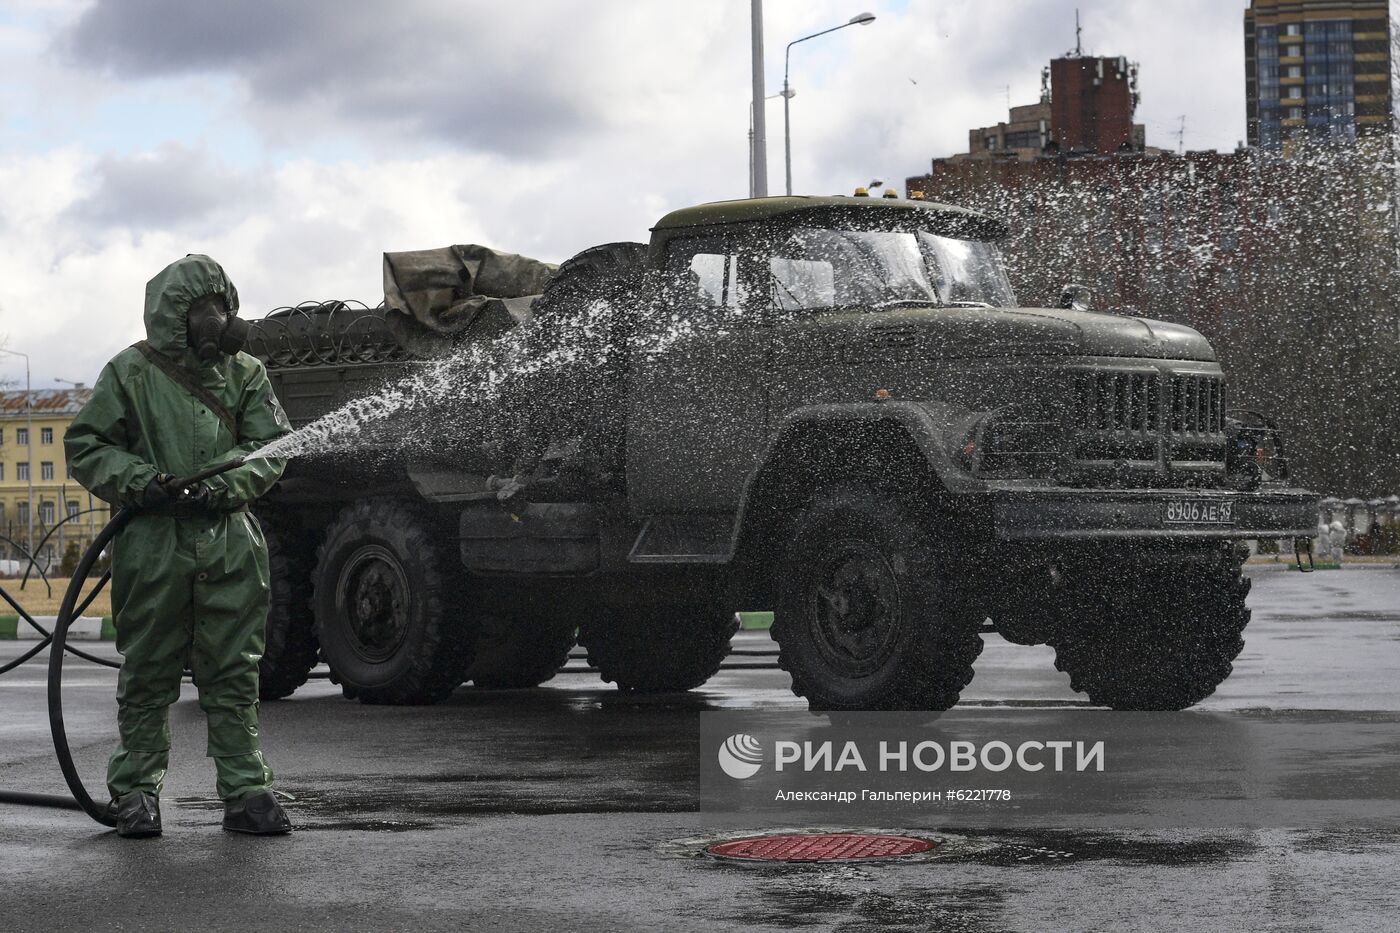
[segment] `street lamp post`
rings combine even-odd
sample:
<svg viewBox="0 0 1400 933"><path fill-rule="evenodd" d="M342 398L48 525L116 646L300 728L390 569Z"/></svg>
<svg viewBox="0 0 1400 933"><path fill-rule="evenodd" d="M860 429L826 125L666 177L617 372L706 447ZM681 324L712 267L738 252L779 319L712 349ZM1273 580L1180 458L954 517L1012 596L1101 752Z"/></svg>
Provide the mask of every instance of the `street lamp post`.
<svg viewBox="0 0 1400 933"><path fill-rule="evenodd" d="M755 150L755 133L754 122L755 118L753 103L749 103L749 128L748 132L749 150L749 198L757 197L757 184ZM764 100L771 100L780 97L790 98L796 94L795 89L788 89L777 94L767 96Z"/></svg>
<svg viewBox="0 0 1400 933"><path fill-rule="evenodd" d="M32 449L33 443L32 396L30 378L30 360L29 355L21 352L0 348L0 353L25 358L26 386L25 394L27 418L26 436L27 444L26 454L27 460L26 474L28 486L27 490L28 502L26 549L33 549L34 504L33 495L33 466ZM31 553L31 560L35 556Z"/></svg>
<svg viewBox="0 0 1400 933"><path fill-rule="evenodd" d="M754 134L750 147L751 157L750 179L754 197L768 197L767 173L766 118L762 102L765 98L765 81L762 0L751 0L751 28L752 90L750 113Z"/></svg>
<svg viewBox="0 0 1400 933"><path fill-rule="evenodd" d="M792 41L786 45L783 89L784 103L784 126L786 195L793 195L791 162L790 117L789 75L790 53L793 45L854 25L868 25L877 18L869 12L863 12L851 18L848 22Z"/></svg>

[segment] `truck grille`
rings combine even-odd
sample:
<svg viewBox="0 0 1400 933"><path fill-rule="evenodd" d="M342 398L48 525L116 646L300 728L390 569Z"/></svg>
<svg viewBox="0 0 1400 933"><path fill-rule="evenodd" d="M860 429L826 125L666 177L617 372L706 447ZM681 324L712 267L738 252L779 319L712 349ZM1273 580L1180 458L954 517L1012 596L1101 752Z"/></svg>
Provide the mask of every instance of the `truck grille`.
<svg viewBox="0 0 1400 933"><path fill-rule="evenodd" d="M1170 430L1172 434L1210 434L1224 432L1224 390L1223 381L1220 377L1204 375L1173 374L1171 380L1170 415Z"/></svg>
<svg viewBox="0 0 1400 933"><path fill-rule="evenodd" d="M1093 373L1080 375L1076 383L1076 398L1075 409L1079 429L1100 432L1128 432L1132 433L1155 432L1159 421L1160 396L1159 377L1157 373Z"/></svg>
<svg viewBox="0 0 1400 933"><path fill-rule="evenodd" d="M1215 374L1095 371L1078 373L1073 381L1071 410L1067 414L1072 431L1071 466L1082 471L1121 471L1124 467L1136 472L1162 472L1164 467L1176 474L1194 472L1215 473L1223 471L1225 406L1223 377Z"/></svg>

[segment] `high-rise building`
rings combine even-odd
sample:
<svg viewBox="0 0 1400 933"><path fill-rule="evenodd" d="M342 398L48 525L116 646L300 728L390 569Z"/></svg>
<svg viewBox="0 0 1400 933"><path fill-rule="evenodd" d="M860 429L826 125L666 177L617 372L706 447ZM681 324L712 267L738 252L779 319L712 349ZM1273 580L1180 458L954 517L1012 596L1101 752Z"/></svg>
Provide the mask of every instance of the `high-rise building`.
<svg viewBox="0 0 1400 933"><path fill-rule="evenodd" d="M1306 141L1352 142L1361 135L1390 133L1392 126L1390 39L1388 0L1253 0L1244 15L1248 143L1268 151L1287 152L1293 145Z"/></svg>

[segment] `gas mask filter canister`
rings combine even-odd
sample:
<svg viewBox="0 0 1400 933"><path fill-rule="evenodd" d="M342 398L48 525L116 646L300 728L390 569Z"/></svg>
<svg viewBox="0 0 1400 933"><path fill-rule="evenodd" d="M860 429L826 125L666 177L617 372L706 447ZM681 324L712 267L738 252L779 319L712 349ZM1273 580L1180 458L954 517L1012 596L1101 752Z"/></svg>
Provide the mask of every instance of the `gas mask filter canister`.
<svg viewBox="0 0 1400 933"><path fill-rule="evenodd" d="M202 362L212 362L221 354L234 355L246 346L249 327L248 323L229 313L225 302L221 295L211 294L199 299L191 305L187 319L188 343Z"/></svg>

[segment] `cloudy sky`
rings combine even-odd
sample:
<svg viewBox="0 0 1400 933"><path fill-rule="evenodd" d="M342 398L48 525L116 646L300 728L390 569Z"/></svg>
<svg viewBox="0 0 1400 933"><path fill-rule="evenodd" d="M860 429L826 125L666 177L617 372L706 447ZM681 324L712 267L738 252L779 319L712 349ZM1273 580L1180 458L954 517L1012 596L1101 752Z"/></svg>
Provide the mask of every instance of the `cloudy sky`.
<svg viewBox="0 0 1400 933"><path fill-rule="evenodd" d="M381 298L380 253L474 241L556 262L595 242L645 238L647 227L669 208L748 193L749 0L394 0L4 0L0 15L0 332L9 348L32 354L35 387L53 386L55 377L91 381L107 357L139 337L144 281L187 252L207 252L225 264L243 294L246 315L311 298ZM801 193L837 193L879 177L897 186L933 158L966 149L967 129L1005 119L1006 104L1036 100L1042 66L1074 44L1074 10L1081 8L1086 51L1139 61L1148 143L1175 148L1182 114L1187 148L1233 148L1244 135L1241 0L765 0L769 93L781 89L783 45L869 9L878 19L797 46L792 61L794 186ZM781 100L769 109L770 189L782 190ZM21 361L0 357L0 376L23 377Z"/></svg>

